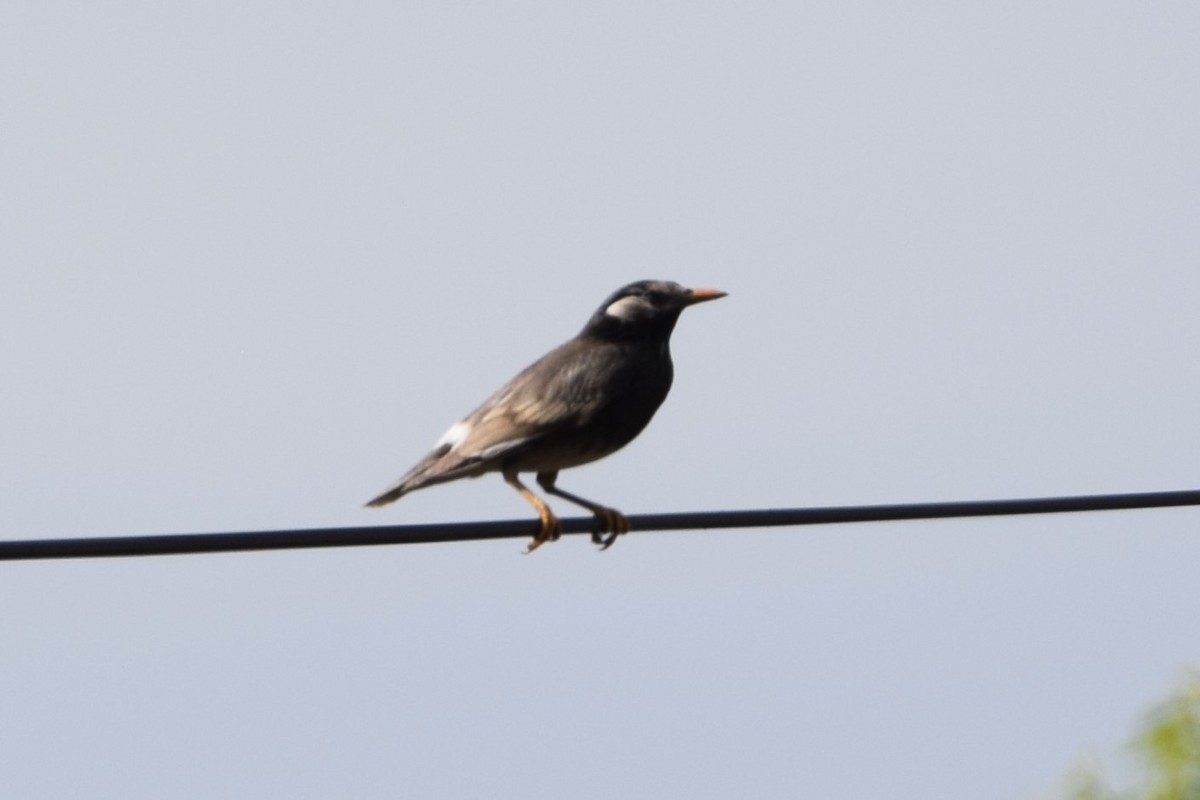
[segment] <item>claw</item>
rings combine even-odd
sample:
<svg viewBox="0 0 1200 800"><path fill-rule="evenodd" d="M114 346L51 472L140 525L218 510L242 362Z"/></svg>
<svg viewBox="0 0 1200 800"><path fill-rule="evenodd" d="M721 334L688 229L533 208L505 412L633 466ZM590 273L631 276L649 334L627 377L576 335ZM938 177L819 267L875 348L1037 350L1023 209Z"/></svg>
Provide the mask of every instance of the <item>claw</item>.
<svg viewBox="0 0 1200 800"><path fill-rule="evenodd" d="M591 539L601 550L605 550L613 544L618 536L625 534L631 529L628 520L618 511L557 488L556 483L558 470L537 473L538 484L550 494L560 497L591 511L596 518L597 526L592 532ZM506 479L524 493L528 492L516 480L515 475L506 474ZM526 497L540 509L545 505ZM542 541L537 541L530 548L536 547Z"/></svg>
<svg viewBox="0 0 1200 800"><path fill-rule="evenodd" d="M598 507L594 512L601 527L592 532L592 541L603 551L611 547L618 537L628 532L630 528L627 518L617 510L606 507Z"/></svg>
<svg viewBox="0 0 1200 800"><path fill-rule="evenodd" d="M540 514L540 528L525 549L524 554L530 554L544 543L556 541L560 538L562 531L561 521L547 510L545 513Z"/></svg>
<svg viewBox="0 0 1200 800"><path fill-rule="evenodd" d="M503 473L504 479L524 497L538 511L540 522L539 530L525 549L524 554L531 553L547 541L555 541L560 538L562 531L561 523L546 504L521 483L515 471L508 470Z"/></svg>

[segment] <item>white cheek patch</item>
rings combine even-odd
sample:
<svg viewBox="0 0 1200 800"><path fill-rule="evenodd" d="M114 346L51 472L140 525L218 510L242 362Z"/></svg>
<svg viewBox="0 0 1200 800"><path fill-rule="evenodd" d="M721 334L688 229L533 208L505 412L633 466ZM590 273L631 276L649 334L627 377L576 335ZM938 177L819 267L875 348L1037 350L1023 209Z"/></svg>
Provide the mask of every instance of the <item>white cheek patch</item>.
<svg viewBox="0 0 1200 800"><path fill-rule="evenodd" d="M621 319L633 319L644 315L646 309L646 305L643 299L637 296L628 296L617 300L605 308L605 314L611 316Z"/></svg>
<svg viewBox="0 0 1200 800"><path fill-rule="evenodd" d="M466 421L460 421L452 426L435 444L433 449L438 449L444 447L452 449L462 443L467 437L472 427Z"/></svg>

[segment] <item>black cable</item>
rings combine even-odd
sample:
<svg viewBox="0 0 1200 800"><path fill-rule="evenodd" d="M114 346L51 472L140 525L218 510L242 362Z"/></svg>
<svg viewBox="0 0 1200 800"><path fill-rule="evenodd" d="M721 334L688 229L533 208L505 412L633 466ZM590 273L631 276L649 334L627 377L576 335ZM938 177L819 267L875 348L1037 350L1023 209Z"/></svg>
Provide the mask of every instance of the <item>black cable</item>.
<svg viewBox="0 0 1200 800"><path fill-rule="evenodd" d="M0 560L117 557L376 545L415 544L530 537L538 530L536 519L502 521L367 527L62 539L23 540L0 542ZM636 515L627 517L634 532L730 528L742 528L948 518L1156 508L1200 505L1200 490L1183 491L937 503ZM596 523L590 516L562 519L563 534L589 533Z"/></svg>

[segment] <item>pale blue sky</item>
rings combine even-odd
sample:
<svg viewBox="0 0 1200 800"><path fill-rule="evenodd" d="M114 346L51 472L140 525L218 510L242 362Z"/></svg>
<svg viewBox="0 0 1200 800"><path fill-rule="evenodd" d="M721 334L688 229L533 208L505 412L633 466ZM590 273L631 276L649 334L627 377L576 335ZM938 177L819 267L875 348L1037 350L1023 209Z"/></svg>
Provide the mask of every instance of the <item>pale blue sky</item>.
<svg viewBox="0 0 1200 800"><path fill-rule="evenodd" d="M1200 487L1200 314L1200 7L1193 3L604 3L147 4L17 3L0 29L3 117L0 154L0 537L115 535L518 518L530 509L496 476L421 491L380 512L360 506L405 470L454 421L525 364L576 332L605 295L630 280L653 277L728 290L729 298L687 312L675 333L676 388L647 432L622 454L562 476L562 486L632 513L1186 489ZM1141 712L1199 660L1200 512L1185 510L626 537L602 556L575 536L523 558L520 542L0 565L0 771L8 796L26 798L760 797L1027 798L1044 796L1084 753L1116 753Z"/></svg>

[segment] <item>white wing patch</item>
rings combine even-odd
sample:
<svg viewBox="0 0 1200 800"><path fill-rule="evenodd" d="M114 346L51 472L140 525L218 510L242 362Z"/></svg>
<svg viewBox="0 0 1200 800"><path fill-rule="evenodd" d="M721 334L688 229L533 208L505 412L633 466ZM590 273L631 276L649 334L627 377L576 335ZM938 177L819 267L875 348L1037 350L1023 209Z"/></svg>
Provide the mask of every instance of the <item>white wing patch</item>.
<svg viewBox="0 0 1200 800"><path fill-rule="evenodd" d="M622 319L634 319L645 315L646 307L645 301L640 296L626 296L615 301L605 308L605 314Z"/></svg>
<svg viewBox="0 0 1200 800"><path fill-rule="evenodd" d="M444 446L448 446L451 449L455 448L465 440L470 432L472 426L467 421L460 421L451 426L439 440L435 444L433 449L438 449Z"/></svg>

